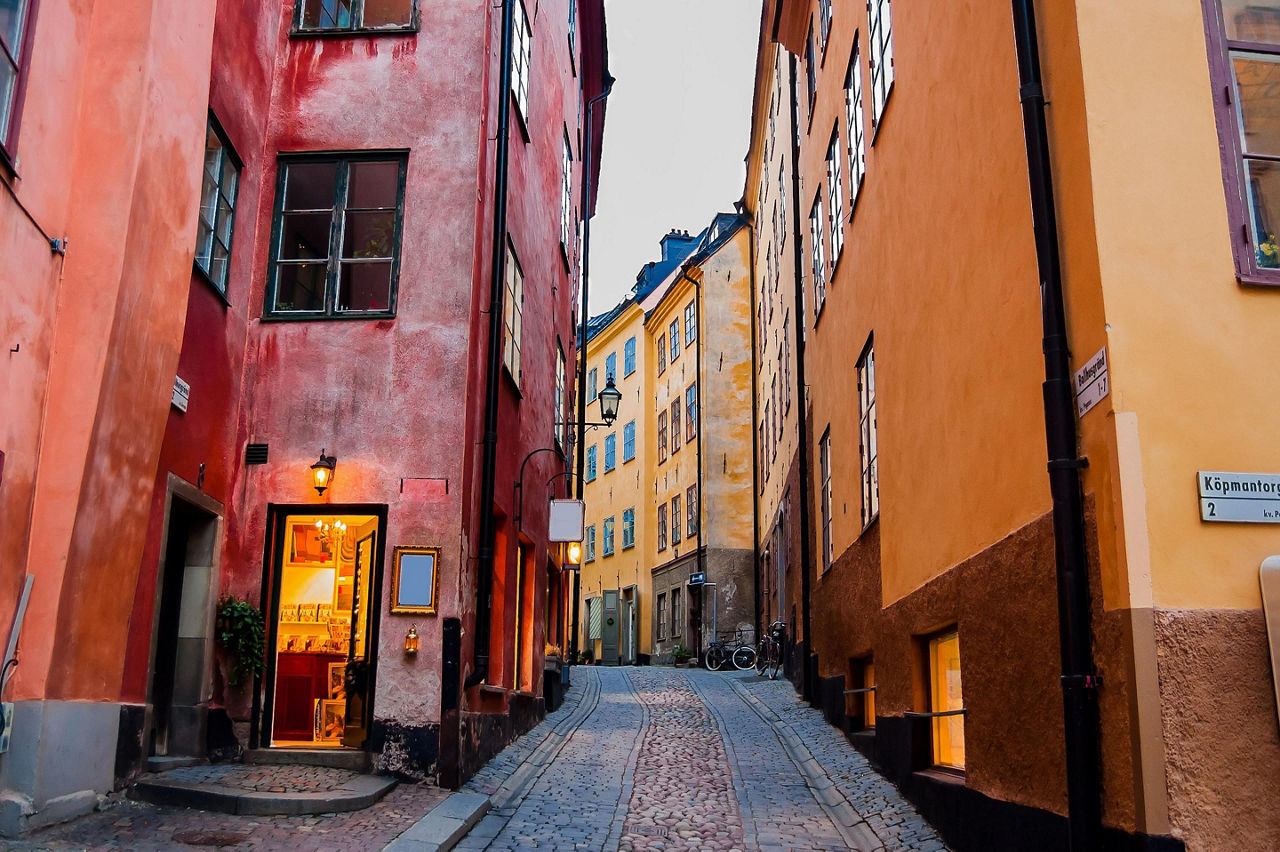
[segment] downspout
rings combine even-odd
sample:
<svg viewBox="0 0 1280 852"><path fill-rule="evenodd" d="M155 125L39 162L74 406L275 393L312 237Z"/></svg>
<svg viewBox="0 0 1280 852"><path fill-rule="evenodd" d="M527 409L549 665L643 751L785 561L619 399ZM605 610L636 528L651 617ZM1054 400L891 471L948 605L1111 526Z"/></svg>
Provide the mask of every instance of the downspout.
<svg viewBox="0 0 1280 852"><path fill-rule="evenodd" d="M685 278L694 285L695 336L695 417L697 465L696 470L697 502L696 528L697 538L697 562L699 572L706 574L706 549L703 531L705 526L703 508L706 503L704 491L704 446L702 413L706 389L703 374L703 354L704 339L701 325L704 290L700 283L705 274L696 282L685 273ZM718 586L715 586L713 602L713 626L711 642L716 642L716 621L714 615L718 608ZM689 509L686 496L686 514ZM698 639L701 644L701 632Z"/></svg>
<svg viewBox="0 0 1280 852"><path fill-rule="evenodd" d="M796 374L796 400L798 407L798 437L801 545L801 629L804 640L804 652L801 659L801 694L807 701L813 698L810 661L811 653L810 575L811 569L810 459L809 423L806 388L805 349L804 279L801 201L798 100L795 96L797 77L797 59L788 51L791 100L791 159L792 173L794 282Z"/></svg>
<svg viewBox="0 0 1280 852"><path fill-rule="evenodd" d="M1043 394L1056 558L1068 800L1069 848L1076 852L1098 848L1101 832L1100 779L1097 698L1098 681L1092 656L1091 605L1087 568L1085 523L1079 470L1087 463L1078 454L1051 165L1033 0L1012 0L1034 233L1041 290L1045 378Z"/></svg>
<svg viewBox="0 0 1280 852"><path fill-rule="evenodd" d="M480 536L476 593L476 613L474 643L474 669L464 684L469 688L484 682L488 675L496 527L493 507L495 492L499 389L502 364L503 305L506 250L512 32L515 0L503 0L496 163L489 316L480 503Z"/></svg>
<svg viewBox="0 0 1280 852"><path fill-rule="evenodd" d="M760 640L762 623L761 612L763 601L761 588L763 577L759 552L759 532L760 528L758 484L756 480L759 470L760 449L756 441L758 413L758 361L754 356L751 363L752 405L751 421L753 532L753 572L755 576L754 603L754 639L757 644ZM748 228L749 248L750 282L751 352L757 354L760 343L757 338L756 311L759 305L756 299L756 261L755 216L748 212L744 199L742 209ZM767 175L768 164L763 168Z"/></svg>
<svg viewBox="0 0 1280 852"><path fill-rule="evenodd" d="M578 359L576 425L576 458L575 495L578 500L584 499L585 475L586 386L589 312L588 307L590 255L590 226L593 213L591 202L592 151L594 147L592 110L595 103L609 96L615 80L606 70L602 92L587 101L585 109L586 134L583 149L583 215L582 278ZM578 642L580 625L581 571L581 565L575 572L572 618L570 665L577 662L579 649Z"/></svg>

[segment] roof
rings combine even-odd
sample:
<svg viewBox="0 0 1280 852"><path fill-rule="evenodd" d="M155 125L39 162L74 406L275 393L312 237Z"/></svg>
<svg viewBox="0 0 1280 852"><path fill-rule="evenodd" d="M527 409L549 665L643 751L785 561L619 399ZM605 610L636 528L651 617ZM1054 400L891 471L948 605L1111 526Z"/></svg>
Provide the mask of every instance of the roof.
<svg viewBox="0 0 1280 852"><path fill-rule="evenodd" d="M681 265L682 271L699 265L718 251L723 245L729 241L738 230L746 224L746 215L742 212L726 213L716 213L711 223L702 233L702 237L697 246ZM666 294L646 313L646 319L659 309Z"/></svg>
<svg viewBox="0 0 1280 852"><path fill-rule="evenodd" d="M647 263L638 273L630 294L607 311L587 320L587 340L591 340L611 324L632 304L644 300L671 277L671 273L706 241L707 230L692 236L688 232L670 231L661 241L662 259Z"/></svg>

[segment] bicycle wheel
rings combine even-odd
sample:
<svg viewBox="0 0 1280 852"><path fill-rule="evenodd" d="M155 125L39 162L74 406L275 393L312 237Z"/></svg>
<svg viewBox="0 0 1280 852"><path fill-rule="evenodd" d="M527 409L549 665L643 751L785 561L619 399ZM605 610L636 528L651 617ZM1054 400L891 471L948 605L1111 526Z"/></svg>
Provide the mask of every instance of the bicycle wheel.
<svg viewBox="0 0 1280 852"><path fill-rule="evenodd" d="M755 649L748 645L742 645L734 650L731 659L735 667L739 670L748 670L753 667L757 656Z"/></svg>
<svg viewBox="0 0 1280 852"><path fill-rule="evenodd" d="M771 680L776 680L782 666L783 652L783 647L781 643L775 643L771 649L771 657L769 665L768 676Z"/></svg>
<svg viewBox="0 0 1280 852"><path fill-rule="evenodd" d="M758 674L763 675L768 667L772 645L772 640L767 636L762 639L756 658L755 665Z"/></svg>
<svg viewBox="0 0 1280 852"><path fill-rule="evenodd" d="M727 655L724 649L718 644L713 644L708 649L704 657L704 664L707 669L711 671L717 671L723 666L727 659Z"/></svg>

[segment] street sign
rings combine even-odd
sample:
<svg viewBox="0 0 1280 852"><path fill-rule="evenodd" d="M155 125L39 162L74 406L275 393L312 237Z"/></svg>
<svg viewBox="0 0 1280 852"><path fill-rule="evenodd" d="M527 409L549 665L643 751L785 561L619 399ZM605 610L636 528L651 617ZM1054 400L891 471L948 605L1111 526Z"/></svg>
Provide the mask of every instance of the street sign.
<svg viewBox="0 0 1280 852"><path fill-rule="evenodd" d="M190 393L190 384L179 377L175 376L171 397L171 406L182 412L186 412L188 408Z"/></svg>
<svg viewBox="0 0 1280 852"><path fill-rule="evenodd" d="M705 584L706 580L705 572L695 572L690 575L688 583L691 586Z"/></svg>
<svg viewBox="0 0 1280 852"><path fill-rule="evenodd" d="M1074 374L1074 386L1078 415L1082 417L1110 393L1109 374L1105 346Z"/></svg>
<svg viewBox="0 0 1280 852"><path fill-rule="evenodd" d="M1273 474L1200 471L1197 473L1202 521L1209 522L1262 523L1280 524L1280 475Z"/></svg>

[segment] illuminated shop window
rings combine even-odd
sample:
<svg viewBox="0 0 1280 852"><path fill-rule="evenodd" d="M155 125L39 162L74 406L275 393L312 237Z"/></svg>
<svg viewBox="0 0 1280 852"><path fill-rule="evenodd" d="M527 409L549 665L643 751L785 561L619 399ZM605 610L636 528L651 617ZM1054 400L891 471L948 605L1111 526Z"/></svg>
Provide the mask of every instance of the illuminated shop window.
<svg viewBox="0 0 1280 852"><path fill-rule="evenodd" d="M929 640L930 692L930 713L953 713L953 715L934 716L932 722L933 757L934 765L963 771L965 763L964 734L964 717L962 712L963 708L961 677L961 664L957 632L953 631Z"/></svg>

